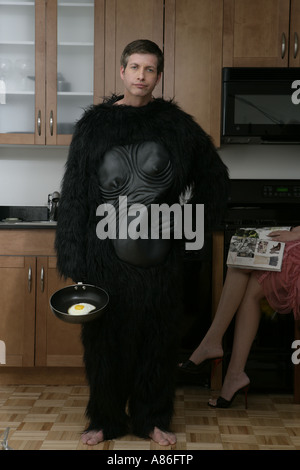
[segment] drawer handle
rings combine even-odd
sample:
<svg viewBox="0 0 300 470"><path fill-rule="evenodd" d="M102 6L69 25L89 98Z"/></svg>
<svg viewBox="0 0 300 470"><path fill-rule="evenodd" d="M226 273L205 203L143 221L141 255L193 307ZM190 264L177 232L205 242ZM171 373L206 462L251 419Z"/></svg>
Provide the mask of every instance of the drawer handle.
<svg viewBox="0 0 300 470"><path fill-rule="evenodd" d="M29 267L28 272L28 291L31 292L31 287L32 275L32 271L31 267Z"/></svg>
<svg viewBox="0 0 300 470"><path fill-rule="evenodd" d="M50 114L50 123L49 121L50 127L50 135L53 136L53 128L54 122L53 115L53 111L51 111Z"/></svg>
<svg viewBox="0 0 300 470"><path fill-rule="evenodd" d="M44 269L42 266L41 271L41 292L44 292Z"/></svg>
<svg viewBox="0 0 300 470"><path fill-rule="evenodd" d="M286 38L285 33L282 33L281 49L281 58L283 59L285 55L286 47Z"/></svg>
<svg viewBox="0 0 300 470"><path fill-rule="evenodd" d="M41 136L41 112L39 109L38 113L37 122L38 135Z"/></svg>
<svg viewBox="0 0 300 470"><path fill-rule="evenodd" d="M298 35L295 31L294 36L294 59L296 59L298 52L298 44L299 42Z"/></svg>

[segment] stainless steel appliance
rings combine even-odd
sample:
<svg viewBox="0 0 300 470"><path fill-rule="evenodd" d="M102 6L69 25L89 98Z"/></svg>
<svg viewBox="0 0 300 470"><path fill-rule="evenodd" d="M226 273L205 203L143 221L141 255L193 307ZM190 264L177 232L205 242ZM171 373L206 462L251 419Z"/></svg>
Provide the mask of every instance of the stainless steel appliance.
<svg viewBox="0 0 300 470"><path fill-rule="evenodd" d="M300 68L224 68L222 90L223 101L222 120L222 143L300 143Z"/></svg>

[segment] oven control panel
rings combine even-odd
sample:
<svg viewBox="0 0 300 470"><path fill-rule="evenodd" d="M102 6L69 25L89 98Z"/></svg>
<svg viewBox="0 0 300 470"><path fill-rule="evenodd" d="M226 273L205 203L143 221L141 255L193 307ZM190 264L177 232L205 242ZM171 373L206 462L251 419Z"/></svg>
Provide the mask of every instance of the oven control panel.
<svg viewBox="0 0 300 470"><path fill-rule="evenodd" d="M300 185L278 184L273 185L267 184L263 186L263 197L266 198L279 198L277 199L286 198L300 198Z"/></svg>
<svg viewBox="0 0 300 470"><path fill-rule="evenodd" d="M265 180L232 179L230 182L230 190L229 203L233 206L254 205L252 206L259 205L284 204L288 203L289 205L300 204L300 180L287 180L263 179Z"/></svg>

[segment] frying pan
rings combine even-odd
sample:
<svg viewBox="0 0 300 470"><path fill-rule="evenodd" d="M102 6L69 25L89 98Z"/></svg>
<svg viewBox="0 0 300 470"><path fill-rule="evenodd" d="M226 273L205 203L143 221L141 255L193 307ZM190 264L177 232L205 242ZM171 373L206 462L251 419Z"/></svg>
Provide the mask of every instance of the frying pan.
<svg viewBox="0 0 300 470"><path fill-rule="evenodd" d="M108 293L103 289L99 287L81 283L65 287L55 292L50 299L50 306L52 311L56 317L66 322L75 324L88 322L99 318L103 313L109 301ZM96 307L90 313L79 315L72 315L68 313L68 309L75 304L84 303L82 302L94 305Z"/></svg>

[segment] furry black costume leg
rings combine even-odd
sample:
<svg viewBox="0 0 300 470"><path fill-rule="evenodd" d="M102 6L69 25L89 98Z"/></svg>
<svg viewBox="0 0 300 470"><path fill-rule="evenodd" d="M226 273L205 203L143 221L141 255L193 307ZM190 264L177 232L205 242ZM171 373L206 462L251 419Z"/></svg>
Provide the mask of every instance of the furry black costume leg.
<svg viewBox="0 0 300 470"><path fill-rule="evenodd" d="M86 411L86 414L90 421L89 426L87 430L102 430L105 439L112 439L127 434L129 430L125 410L128 393L128 383L124 374L127 369L124 363L121 349L123 345L116 335L106 329L101 319L91 324L87 324L83 327L82 336L84 348L84 359L90 390L90 396Z"/></svg>
<svg viewBox="0 0 300 470"><path fill-rule="evenodd" d="M129 410L133 433L141 437L148 437L156 426L163 431L170 431L171 420L173 415L176 363L178 342L175 340L176 336L172 334L170 330L174 327L175 323L176 313L172 311L170 322L174 324L171 328L165 324L159 324L157 330L151 333L143 344L140 349L142 362L136 369L133 387L129 400ZM167 312L160 312L164 314Z"/></svg>
<svg viewBox="0 0 300 470"><path fill-rule="evenodd" d="M87 409L87 415L90 420L89 430L103 430L105 439L110 439L126 434L130 428L133 433L146 438L156 425L162 430L169 430L173 412L173 408L178 342L178 321L181 305L179 293L182 285L180 263L175 263L175 253L172 253L166 263L158 268L140 269L126 264L112 256L106 272L106 280L105 287L112 293L108 310L99 320L83 325L82 334L86 372L90 387L90 397ZM117 290L110 275L117 272L119 284L125 287ZM128 404L128 416L124 413Z"/></svg>

